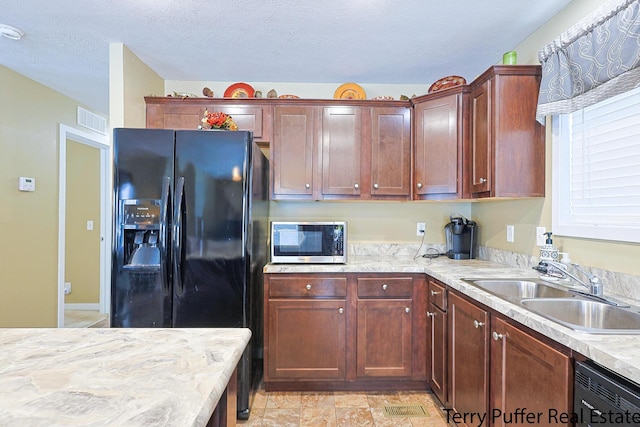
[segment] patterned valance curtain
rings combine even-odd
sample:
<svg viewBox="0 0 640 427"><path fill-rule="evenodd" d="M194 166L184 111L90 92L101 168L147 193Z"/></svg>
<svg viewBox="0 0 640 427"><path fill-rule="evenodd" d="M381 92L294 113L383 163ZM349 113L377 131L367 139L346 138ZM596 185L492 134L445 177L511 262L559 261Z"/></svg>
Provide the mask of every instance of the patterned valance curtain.
<svg viewBox="0 0 640 427"><path fill-rule="evenodd" d="M539 122L544 124L545 116L572 112L640 86L640 0L609 0L591 14L555 39L539 52L539 58L542 65L542 76L536 117Z"/></svg>

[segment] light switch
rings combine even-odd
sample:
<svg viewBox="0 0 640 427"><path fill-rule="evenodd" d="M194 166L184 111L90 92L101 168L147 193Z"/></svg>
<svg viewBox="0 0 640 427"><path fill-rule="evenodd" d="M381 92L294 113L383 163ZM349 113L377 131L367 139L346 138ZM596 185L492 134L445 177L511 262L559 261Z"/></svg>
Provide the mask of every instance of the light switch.
<svg viewBox="0 0 640 427"><path fill-rule="evenodd" d="M507 238L507 242L513 243L514 241L514 225L507 225L506 232Z"/></svg>
<svg viewBox="0 0 640 427"><path fill-rule="evenodd" d="M93 230L93 222L94 221L88 220L86 224L86 229L89 231Z"/></svg>

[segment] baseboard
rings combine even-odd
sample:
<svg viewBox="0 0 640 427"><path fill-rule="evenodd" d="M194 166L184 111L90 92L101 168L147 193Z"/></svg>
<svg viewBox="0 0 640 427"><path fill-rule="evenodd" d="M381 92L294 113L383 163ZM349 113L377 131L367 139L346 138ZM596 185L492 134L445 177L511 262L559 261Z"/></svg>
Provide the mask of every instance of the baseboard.
<svg viewBox="0 0 640 427"><path fill-rule="evenodd" d="M99 311L100 309L100 304L98 303L65 303L64 306L65 310L76 310L95 311Z"/></svg>

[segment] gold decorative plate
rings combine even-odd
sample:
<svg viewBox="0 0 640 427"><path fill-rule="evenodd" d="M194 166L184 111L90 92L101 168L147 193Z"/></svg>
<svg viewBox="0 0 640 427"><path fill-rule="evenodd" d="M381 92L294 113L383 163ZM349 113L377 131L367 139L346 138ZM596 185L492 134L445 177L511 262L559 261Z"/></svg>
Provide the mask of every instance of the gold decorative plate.
<svg viewBox="0 0 640 427"><path fill-rule="evenodd" d="M362 87L355 83L345 83L336 89L334 95L334 99L355 99L362 100L366 99L366 93Z"/></svg>

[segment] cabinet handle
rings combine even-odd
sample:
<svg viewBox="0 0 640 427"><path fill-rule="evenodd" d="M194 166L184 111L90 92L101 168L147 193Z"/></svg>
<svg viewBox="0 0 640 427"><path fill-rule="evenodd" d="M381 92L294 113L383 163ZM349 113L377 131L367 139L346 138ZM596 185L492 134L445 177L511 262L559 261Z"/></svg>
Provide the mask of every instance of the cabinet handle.
<svg viewBox="0 0 640 427"><path fill-rule="evenodd" d="M420 189L422 188L423 184L421 183L417 183L417 188Z"/></svg>
<svg viewBox="0 0 640 427"><path fill-rule="evenodd" d="M377 190L379 187L379 186L376 182L373 186L373 188Z"/></svg>
<svg viewBox="0 0 640 427"><path fill-rule="evenodd" d="M480 178L479 181L480 184L486 183L487 181L488 180L484 178Z"/></svg>
<svg viewBox="0 0 640 427"><path fill-rule="evenodd" d="M406 313L410 313L411 309L410 307L405 307L405 311Z"/></svg>
<svg viewBox="0 0 640 427"><path fill-rule="evenodd" d="M359 189L359 184L357 183L354 184L354 189Z"/></svg>
<svg viewBox="0 0 640 427"><path fill-rule="evenodd" d="M341 306L338 310L339 314L343 314L344 312L344 310Z"/></svg>
<svg viewBox="0 0 640 427"><path fill-rule="evenodd" d="M434 296L440 294L440 292L439 291L435 291L431 290L430 292L432 296Z"/></svg>
<svg viewBox="0 0 640 427"><path fill-rule="evenodd" d="M504 338L504 335L502 334L500 334L495 331L492 334L494 340L498 341L499 340Z"/></svg>
<svg viewBox="0 0 640 427"><path fill-rule="evenodd" d="M387 284L383 284L382 286L382 290L385 291L388 289L388 285Z"/></svg>
<svg viewBox="0 0 640 427"><path fill-rule="evenodd" d="M306 287L306 288L309 292L311 289L311 284L307 284Z"/></svg>
<svg viewBox="0 0 640 427"><path fill-rule="evenodd" d="M430 317L435 317L435 313L433 312L427 311L427 316Z"/></svg>
<svg viewBox="0 0 640 427"><path fill-rule="evenodd" d="M312 186L308 183L304 185L306 186L305 187L306 189L310 189L311 187Z"/></svg>
<svg viewBox="0 0 640 427"><path fill-rule="evenodd" d="M483 322L480 322L476 320L475 319L473 323L475 328L478 328L485 325L484 324Z"/></svg>

